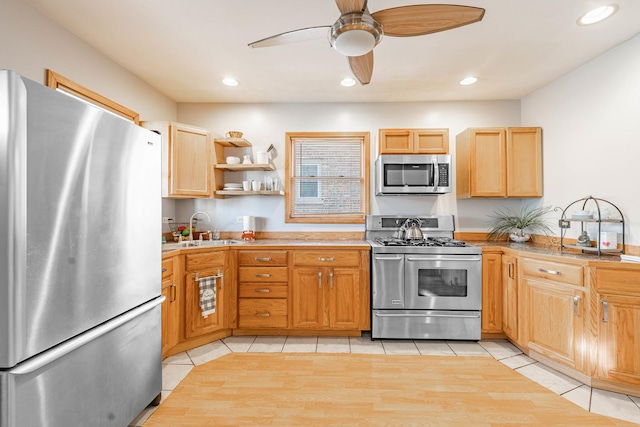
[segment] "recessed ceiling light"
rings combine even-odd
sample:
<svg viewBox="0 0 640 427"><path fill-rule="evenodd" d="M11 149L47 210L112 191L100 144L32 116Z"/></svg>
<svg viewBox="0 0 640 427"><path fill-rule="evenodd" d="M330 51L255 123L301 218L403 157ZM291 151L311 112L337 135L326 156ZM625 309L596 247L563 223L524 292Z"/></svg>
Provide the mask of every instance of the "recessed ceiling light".
<svg viewBox="0 0 640 427"><path fill-rule="evenodd" d="M463 79L458 83L461 85L470 85L476 83L478 79L475 77L471 76Z"/></svg>
<svg viewBox="0 0 640 427"><path fill-rule="evenodd" d="M618 7L615 3L610 5L601 6L592 10L588 12L578 19L577 23L584 26L594 24L602 21L606 19L612 15L617 11Z"/></svg>
<svg viewBox="0 0 640 427"><path fill-rule="evenodd" d="M227 86L234 87L238 85L239 84L238 81L233 78L229 77L226 77L222 79L222 83Z"/></svg>
<svg viewBox="0 0 640 427"><path fill-rule="evenodd" d="M352 78L348 77L341 80L340 84L345 87L350 87L355 85L356 83L356 81Z"/></svg>

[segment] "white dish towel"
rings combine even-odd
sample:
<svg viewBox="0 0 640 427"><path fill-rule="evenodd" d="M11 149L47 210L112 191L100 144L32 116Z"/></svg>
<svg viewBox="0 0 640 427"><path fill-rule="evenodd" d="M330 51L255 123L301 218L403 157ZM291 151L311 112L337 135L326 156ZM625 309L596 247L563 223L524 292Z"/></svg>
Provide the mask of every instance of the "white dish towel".
<svg viewBox="0 0 640 427"><path fill-rule="evenodd" d="M215 313L216 305L216 277L209 277L207 278L203 278L199 280L200 304L201 311L204 318L207 318L209 314Z"/></svg>

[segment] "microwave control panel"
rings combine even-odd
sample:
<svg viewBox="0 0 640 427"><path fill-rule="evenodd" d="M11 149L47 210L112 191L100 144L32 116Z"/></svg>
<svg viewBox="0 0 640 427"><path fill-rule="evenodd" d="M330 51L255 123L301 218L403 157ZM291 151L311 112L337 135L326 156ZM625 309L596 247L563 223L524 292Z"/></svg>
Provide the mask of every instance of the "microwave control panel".
<svg viewBox="0 0 640 427"><path fill-rule="evenodd" d="M449 179L449 165L445 164L440 164L438 165L439 173L439 177L438 186L441 187L448 187L450 186Z"/></svg>

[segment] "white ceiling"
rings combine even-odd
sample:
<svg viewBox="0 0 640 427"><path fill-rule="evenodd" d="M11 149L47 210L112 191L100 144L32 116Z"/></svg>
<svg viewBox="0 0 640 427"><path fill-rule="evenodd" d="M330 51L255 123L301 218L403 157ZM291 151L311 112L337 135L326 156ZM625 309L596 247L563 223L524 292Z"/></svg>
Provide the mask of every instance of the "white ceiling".
<svg viewBox="0 0 640 427"><path fill-rule="evenodd" d="M482 22L435 34L408 38L384 37L374 51L374 71L370 85L345 88L339 85L341 78L351 75L347 60L322 39L259 49L248 48L247 44L272 35L300 28L333 24L340 15L333 0L118 0L98 1L76 0L27 0L52 19L175 101L180 102L370 102L519 99L640 32L640 0L462 0L451 2L444 0L369 0L370 12L409 4L443 3L459 4L486 8ZM590 28L576 25L577 17L594 7L612 2L619 4L618 14ZM220 81L225 76L234 76L241 84L234 88L224 87ZM457 81L469 75L480 78L475 85L463 87Z"/></svg>

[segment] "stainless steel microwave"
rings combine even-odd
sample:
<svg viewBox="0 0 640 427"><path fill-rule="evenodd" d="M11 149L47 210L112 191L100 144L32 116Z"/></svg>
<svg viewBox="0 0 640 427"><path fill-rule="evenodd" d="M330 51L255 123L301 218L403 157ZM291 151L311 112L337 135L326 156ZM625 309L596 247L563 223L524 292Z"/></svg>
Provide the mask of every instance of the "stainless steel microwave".
<svg viewBox="0 0 640 427"><path fill-rule="evenodd" d="M452 191L451 172L451 155L419 155L380 155L375 162L375 181L376 195L429 195L449 193Z"/></svg>

